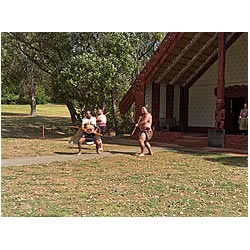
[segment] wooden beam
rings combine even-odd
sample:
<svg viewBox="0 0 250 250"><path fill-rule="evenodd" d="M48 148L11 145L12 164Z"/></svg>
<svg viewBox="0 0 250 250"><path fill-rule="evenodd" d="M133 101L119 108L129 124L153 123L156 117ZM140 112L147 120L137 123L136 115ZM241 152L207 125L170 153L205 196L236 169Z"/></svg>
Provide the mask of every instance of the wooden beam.
<svg viewBox="0 0 250 250"><path fill-rule="evenodd" d="M215 40L217 37L218 33L215 33L208 41L199 51L189 62L177 75L169 84L171 85L175 84L182 75L189 69L191 65L193 65L204 52Z"/></svg>
<svg viewBox="0 0 250 250"><path fill-rule="evenodd" d="M119 106L119 109L122 114L125 114L131 106L135 101L136 97L136 90L138 87L138 85L142 85L140 86L143 87L149 83L155 73L159 68L173 49L178 40L182 38L183 34L183 32L169 32L163 40L155 52L144 67L142 71L137 75L135 80L134 82L127 93L122 99Z"/></svg>
<svg viewBox="0 0 250 250"><path fill-rule="evenodd" d="M171 65L169 65L167 69L162 73L159 76L156 81L157 82L161 82L164 77L174 68L181 59L191 48L197 41L202 35L204 33L200 32L194 36L187 46L185 46L183 50L179 53L173 61Z"/></svg>
<svg viewBox="0 0 250 250"><path fill-rule="evenodd" d="M217 47L214 51L201 65L182 85L182 87L186 87L187 86L191 87L193 83L199 79L201 75L205 73L210 66L217 60L218 56L218 51ZM236 32L232 32L226 39L226 49L228 49L233 43L242 33Z"/></svg>

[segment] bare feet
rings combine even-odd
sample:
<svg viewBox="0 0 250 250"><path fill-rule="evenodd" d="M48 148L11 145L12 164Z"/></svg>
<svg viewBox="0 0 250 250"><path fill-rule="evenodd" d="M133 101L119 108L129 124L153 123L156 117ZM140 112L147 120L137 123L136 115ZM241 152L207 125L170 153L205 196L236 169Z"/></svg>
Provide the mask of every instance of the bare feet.
<svg viewBox="0 0 250 250"><path fill-rule="evenodd" d="M99 151L103 151L103 148L99 148Z"/></svg>
<svg viewBox="0 0 250 250"><path fill-rule="evenodd" d="M139 156L144 156L144 154L142 153L137 153L134 155Z"/></svg>

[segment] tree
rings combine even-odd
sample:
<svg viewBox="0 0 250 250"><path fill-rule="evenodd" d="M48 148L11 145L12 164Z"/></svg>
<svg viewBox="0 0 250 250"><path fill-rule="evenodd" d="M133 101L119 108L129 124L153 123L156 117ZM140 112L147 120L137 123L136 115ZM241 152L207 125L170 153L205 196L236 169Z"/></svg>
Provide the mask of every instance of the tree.
<svg viewBox="0 0 250 250"><path fill-rule="evenodd" d="M30 115L34 116L36 112L36 93L37 85L39 85L39 88L47 87L48 85L43 86L45 81L48 81L47 76L18 49L16 41L10 38L6 33L2 33L2 44L1 48L2 56L1 60L2 66L1 77L2 75L2 101L6 100L7 103L13 101L13 100L20 104L27 103L27 102L31 104L31 111ZM26 97L28 95L29 99Z"/></svg>
<svg viewBox="0 0 250 250"><path fill-rule="evenodd" d="M75 33L49 33L6 33L5 35L9 37L9 42L18 52L21 55L33 65L33 69L38 69L46 74L50 77L50 81L53 99L59 102L66 104L70 113L73 124L80 123L81 114L83 110L101 107L111 111L112 115L110 122L118 135L121 131L121 125L122 119L118 110L118 103L129 88L134 79L135 75L140 71L145 63L153 53L159 42L163 37L163 33L107 33L103 32ZM33 74L34 78L31 77L33 84L36 80L36 74ZM35 85L33 85L33 90L35 89Z"/></svg>

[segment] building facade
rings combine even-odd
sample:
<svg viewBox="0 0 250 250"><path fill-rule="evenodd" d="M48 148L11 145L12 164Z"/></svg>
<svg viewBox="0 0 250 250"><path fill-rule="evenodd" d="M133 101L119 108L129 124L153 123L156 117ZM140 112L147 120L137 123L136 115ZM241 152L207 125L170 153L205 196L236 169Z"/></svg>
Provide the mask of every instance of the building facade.
<svg viewBox="0 0 250 250"><path fill-rule="evenodd" d="M182 137L184 133L190 132L207 134L209 129L217 128L221 128L225 130L225 147L234 148L247 149L247 136L239 135L238 124L239 113L243 106L248 100L248 33L229 32L211 33L196 32L190 33L177 33L168 33L156 52L145 66L141 73L137 77L131 88L123 99L120 104L120 109L121 113L125 113L132 104L135 103L135 121L140 114L140 107L146 104L153 117L153 123L155 130L154 140L174 143ZM223 111L224 118L215 115Z"/></svg>

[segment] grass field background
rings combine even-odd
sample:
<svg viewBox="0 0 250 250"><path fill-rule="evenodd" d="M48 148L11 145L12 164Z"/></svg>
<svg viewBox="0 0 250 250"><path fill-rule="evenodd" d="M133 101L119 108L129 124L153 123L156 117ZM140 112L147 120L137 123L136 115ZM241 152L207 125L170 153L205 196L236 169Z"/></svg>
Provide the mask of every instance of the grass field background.
<svg viewBox="0 0 250 250"><path fill-rule="evenodd" d="M66 105L50 104L44 104L42 105L37 105L36 108L36 115L39 116L51 116L66 117L70 118L70 115ZM30 105L1 105L1 111L3 115L7 114L8 112L12 116L16 114L21 115L29 115L30 113Z"/></svg>
<svg viewBox="0 0 250 250"><path fill-rule="evenodd" d="M153 156L137 157L130 154L108 158L93 159L87 161L80 157L78 161L58 162L17 167L18 166L1 167L1 186L2 216L72 216L76 217L89 216L133 216L202 217L210 216L217 217L242 217L248 216L248 182L247 157L222 154L194 152L179 150L169 150L165 152L157 153ZM73 132L68 130L67 125L70 125L70 118L66 116L59 116L62 106L44 105L44 113L34 118L27 116L27 112L23 110L24 106L19 107L11 106L2 107L2 158L9 158L56 154L77 152L77 146L70 147L66 142ZM104 150L122 150L138 151L138 146L127 146L115 144L109 144L107 137ZM41 121L47 121L46 140L39 139ZM94 149L87 147L84 152L93 153Z"/></svg>

